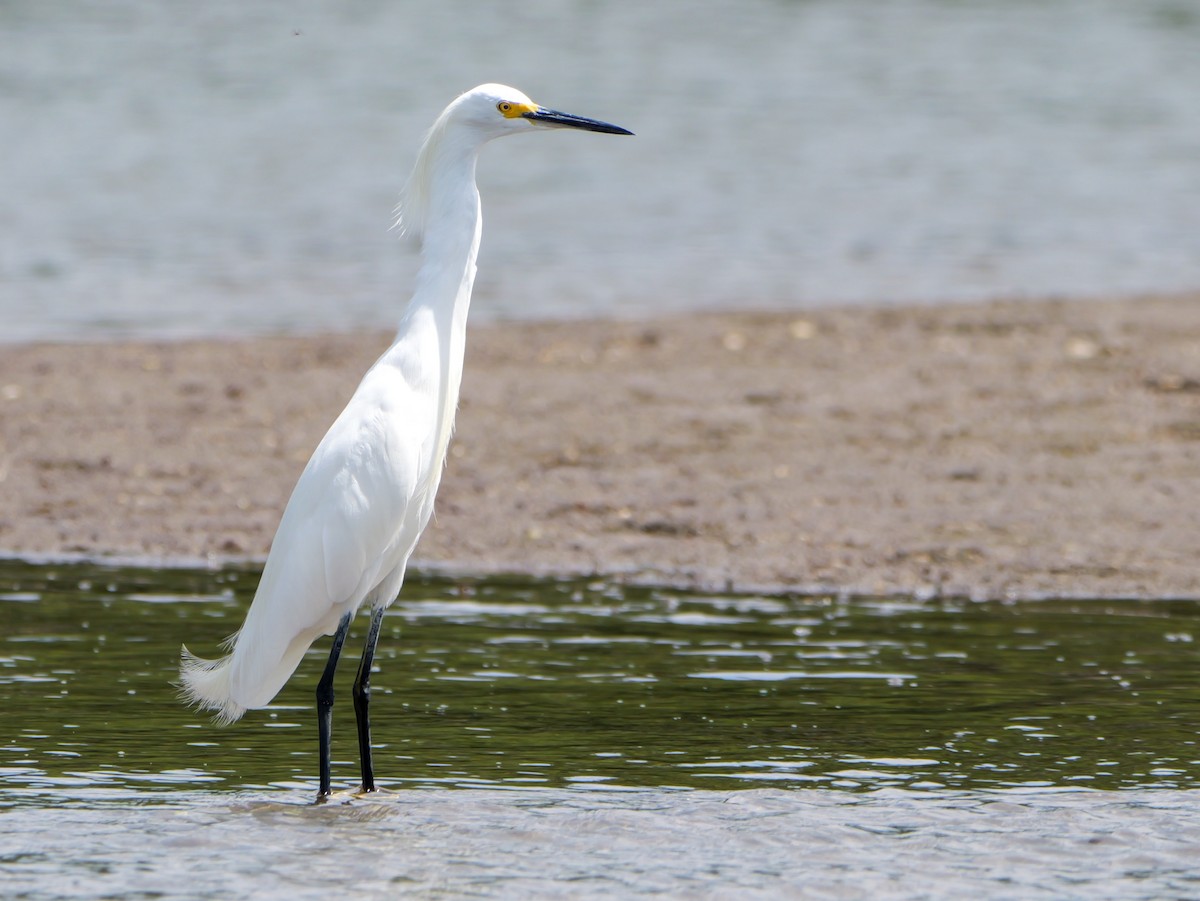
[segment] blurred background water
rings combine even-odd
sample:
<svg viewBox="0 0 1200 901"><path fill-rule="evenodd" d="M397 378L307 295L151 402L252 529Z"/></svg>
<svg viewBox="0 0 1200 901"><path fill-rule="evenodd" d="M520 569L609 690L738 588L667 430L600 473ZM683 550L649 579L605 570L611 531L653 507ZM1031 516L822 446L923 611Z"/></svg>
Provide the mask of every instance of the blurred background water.
<svg viewBox="0 0 1200 901"><path fill-rule="evenodd" d="M699 309L966 300L995 296L1183 291L1200 287L1200 14L1191 0L1050 0L1040 3L987 0L758 0L652 4L569 2L447 4L438 2L212 2L186 6L131 0L8 0L0 15L0 340L233 334L391 326L406 298L416 253L386 228L423 130L451 97L483 80L513 83L545 104L616 121L639 133L633 140L579 134L499 142L482 162L486 230L474 310L481 317L639 316Z"/></svg>

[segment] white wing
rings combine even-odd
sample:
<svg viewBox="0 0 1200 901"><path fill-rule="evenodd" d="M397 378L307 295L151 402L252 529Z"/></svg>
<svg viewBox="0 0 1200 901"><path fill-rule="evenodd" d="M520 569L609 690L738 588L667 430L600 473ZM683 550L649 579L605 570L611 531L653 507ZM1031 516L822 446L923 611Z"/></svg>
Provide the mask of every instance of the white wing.
<svg viewBox="0 0 1200 901"><path fill-rule="evenodd" d="M258 707L268 703L291 675L309 645L320 635L332 633L343 614L357 609L375 586L407 560L427 520L429 482L435 483L441 461L436 459L437 398L386 361L386 357L368 372L348 405L326 433L298 481L282 517L254 601L236 641L230 662L229 697L240 708Z"/></svg>

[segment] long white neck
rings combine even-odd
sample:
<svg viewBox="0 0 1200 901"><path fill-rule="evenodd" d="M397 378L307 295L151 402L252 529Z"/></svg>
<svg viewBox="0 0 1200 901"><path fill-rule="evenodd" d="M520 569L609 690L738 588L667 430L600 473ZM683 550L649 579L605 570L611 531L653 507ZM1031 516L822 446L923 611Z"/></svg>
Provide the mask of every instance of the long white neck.
<svg viewBox="0 0 1200 901"><path fill-rule="evenodd" d="M436 428L438 455L444 455L453 427L463 369L466 326L481 234L481 210L475 175L479 145L447 128L435 126L422 148L405 199L403 216L406 229L417 233L422 239L422 262L417 273L415 291L404 314L393 349L413 340L421 346L417 354L422 372L414 375L419 379L436 381L439 402Z"/></svg>
<svg viewBox="0 0 1200 901"><path fill-rule="evenodd" d="M423 149L413 179L420 179L420 188L410 188L409 202L414 208L411 216L420 218L413 225L422 239L422 260L406 319L419 308L428 308L440 321L463 329L469 306L481 233L481 210L475 175L479 147L454 140L450 135L431 136ZM429 144L439 138L436 148Z"/></svg>

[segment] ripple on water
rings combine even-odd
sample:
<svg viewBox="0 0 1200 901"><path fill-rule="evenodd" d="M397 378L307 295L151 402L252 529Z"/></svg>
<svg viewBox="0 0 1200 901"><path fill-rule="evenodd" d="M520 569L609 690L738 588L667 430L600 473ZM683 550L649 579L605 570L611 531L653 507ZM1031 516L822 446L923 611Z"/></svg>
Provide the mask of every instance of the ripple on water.
<svg viewBox="0 0 1200 901"><path fill-rule="evenodd" d="M311 693L326 650L318 647L274 704L224 731L177 704L171 684L179 642L210 648L236 627L256 583L254 573L1 565L0 701L12 726L0 750L0 859L9 892L37 891L45 897L93 896L120 882L146 894L185 887L195 897L328 895L353 871L358 888L519 896L560 891L576 896L719 886L745 895L777 893L781 887L887 897L919 884L955 898L985 880L1014 897L1127 896L1195 895L1197 764L1191 643L1200 607L1191 603L1048 602L1002 605L809 598L711 597L583 583L414 580L386 621L375 683L376 771L391 794L311 807L315 770ZM334 784L353 785L357 768L352 727L344 711L335 730Z"/></svg>
<svg viewBox="0 0 1200 901"><path fill-rule="evenodd" d="M337 797L329 805L311 806L307 790L280 791L275 798L178 792L168 806L99 799L84 807L18 808L0 819L6 892L48 898L150 895L202 898L323 898L350 890L369 896L417 895L507 897L605 897L650 893L770 897L798 893L817 896L961 898L982 892L992 899L1195 897L1200 879L1192 859L1200 837L1200 793L1193 791L1074 792L1070 791L916 792L892 788L857 794L829 790L661 791L598 792L590 790L414 790L368 798Z"/></svg>

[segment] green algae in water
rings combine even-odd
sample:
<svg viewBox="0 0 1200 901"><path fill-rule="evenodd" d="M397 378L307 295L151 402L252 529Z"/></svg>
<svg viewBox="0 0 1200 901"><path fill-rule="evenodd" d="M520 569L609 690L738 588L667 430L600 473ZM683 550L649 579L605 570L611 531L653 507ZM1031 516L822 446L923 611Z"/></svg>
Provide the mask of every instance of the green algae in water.
<svg viewBox="0 0 1200 901"><path fill-rule="evenodd" d="M872 598L718 596L586 582L412 578L386 618L372 686L376 773L383 787L735 788L762 787L981 789L1010 786L1196 788L1200 710L1194 688L1200 605L1191 601L983 603ZM328 647L320 641L273 705L224 730L178 702L173 688L180 643L208 655L240 624L258 576L246 570L190 571L0 562L0 804L178 790L315 790L316 737L313 693ZM357 753L349 690L366 616L351 635L339 678L334 730L334 786L356 785Z"/></svg>

